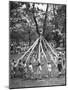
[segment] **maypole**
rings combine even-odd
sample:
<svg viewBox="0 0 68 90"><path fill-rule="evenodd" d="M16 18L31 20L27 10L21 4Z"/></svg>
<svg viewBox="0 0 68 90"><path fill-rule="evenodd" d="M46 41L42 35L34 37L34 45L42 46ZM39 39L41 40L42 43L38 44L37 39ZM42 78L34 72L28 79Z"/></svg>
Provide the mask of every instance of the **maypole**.
<svg viewBox="0 0 68 90"><path fill-rule="evenodd" d="M47 62L47 57L43 49L42 44L39 46L41 46L42 52Z"/></svg>
<svg viewBox="0 0 68 90"><path fill-rule="evenodd" d="M14 66L17 66L19 62L20 59L23 59L26 54L34 47L37 42L38 44L39 37L34 43L23 55L23 56L18 59L16 65Z"/></svg>
<svg viewBox="0 0 68 90"><path fill-rule="evenodd" d="M41 45L41 35L40 37L39 48L39 56L38 54L39 58L38 56L39 65L39 69L42 70L41 64L39 63L41 63L40 59L41 53L40 55Z"/></svg>
<svg viewBox="0 0 68 90"><path fill-rule="evenodd" d="M40 47L41 39L40 37L39 48L39 52L38 57L39 55L38 60L40 63Z"/></svg>
<svg viewBox="0 0 68 90"><path fill-rule="evenodd" d="M49 44L46 39L43 38L44 41L50 49L50 50L54 56L55 55L57 57L59 56L54 52L54 48L53 50Z"/></svg>
<svg viewBox="0 0 68 90"><path fill-rule="evenodd" d="M56 60L54 57L58 58L55 56L50 52L48 50L45 42L43 40L44 45L47 50L48 54L49 55L51 59L49 60L52 60L54 63L56 67L57 58Z"/></svg>
<svg viewBox="0 0 68 90"><path fill-rule="evenodd" d="M49 60L52 60L53 62L56 65L57 59L55 60L55 58L57 58L58 55L54 51L46 40L46 39L44 39L44 37L42 36L42 34L44 32L40 31L39 33L40 33L40 35L39 38L37 38L37 40L33 44L32 46L30 46L30 48L23 54L24 55L17 60L16 67L18 65L20 59L23 60L24 57L26 56L26 60L25 61L26 64L29 61L32 54L33 53L35 52L35 48L39 42L39 47L38 47L38 59L37 59L38 60L38 68L41 71L42 70L42 67L41 67L41 58L40 57L41 57L41 51L44 56L46 60L47 63L50 61L48 61L48 56L51 58ZM46 49L46 51L43 49L43 45L44 45L44 47ZM32 63L29 65L30 66L32 67L32 65L31 65ZM47 53L48 53L48 56L47 56ZM27 55L27 53L29 54ZM42 45L43 42L43 45ZM46 53L46 52L48 52ZM27 56L26 55L27 55Z"/></svg>
<svg viewBox="0 0 68 90"><path fill-rule="evenodd" d="M34 46L33 46L31 51L28 56L26 62L27 64L28 59L29 61L30 56L33 52L33 51L37 44L38 44L39 38L37 42L35 42Z"/></svg>

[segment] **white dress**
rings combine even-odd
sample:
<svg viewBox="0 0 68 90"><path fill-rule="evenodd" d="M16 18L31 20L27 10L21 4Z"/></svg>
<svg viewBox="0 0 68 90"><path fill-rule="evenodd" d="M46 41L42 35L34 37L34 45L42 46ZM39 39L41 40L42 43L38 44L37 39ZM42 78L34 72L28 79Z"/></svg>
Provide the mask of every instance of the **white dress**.
<svg viewBox="0 0 68 90"><path fill-rule="evenodd" d="M39 66L39 69L42 70L42 68L43 67Z"/></svg>
<svg viewBox="0 0 68 90"><path fill-rule="evenodd" d="M51 64L48 64L47 67L48 67L48 71L51 72L52 71L52 67Z"/></svg>
<svg viewBox="0 0 68 90"><path fill-rule="evenodd" d="M29 65L29 68L31 72L33 72L33 68L32 65Z"/></svg>

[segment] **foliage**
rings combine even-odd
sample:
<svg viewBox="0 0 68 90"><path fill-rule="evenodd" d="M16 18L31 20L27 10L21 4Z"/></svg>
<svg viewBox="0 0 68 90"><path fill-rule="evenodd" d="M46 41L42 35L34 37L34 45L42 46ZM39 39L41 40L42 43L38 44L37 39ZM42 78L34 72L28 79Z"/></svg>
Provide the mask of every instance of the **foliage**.
<svg viewBox="0 0 68 90"><path fill-rule="evenodd" d="M64 5L60 5L46 4L34 3L20 2L16 2L10 1L10 16L9 20L10 26L10 39L16 40L17 42L17 40L20 41L20 40L23 41L29 41L29 45L31 45L32 40L34 40L38 37L39 33L39 30L42 29L43 31L43 35L48 41L53 40L55 40L58 48L59 44L60 46L60 41L62 38L65 43L66 24L66 6ZM39 8L42 7L44 8ZM34 34L34 38L33 36Z"/></svg>

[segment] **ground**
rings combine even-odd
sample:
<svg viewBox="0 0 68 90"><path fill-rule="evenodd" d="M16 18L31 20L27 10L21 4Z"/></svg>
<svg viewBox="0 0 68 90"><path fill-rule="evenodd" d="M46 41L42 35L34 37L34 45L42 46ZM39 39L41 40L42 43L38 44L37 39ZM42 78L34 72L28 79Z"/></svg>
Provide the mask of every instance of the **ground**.
<svg viewBox="0 0 68 90"><path fill-rule="evenodd" d="M48 79L36 80L24 80L24 81L21 79L11 79L10 82L10 88L21 88L30 87L34 87L47 86L55 86L59 85L57 86L61 85L65 85L66 81L65 83L65 78L63 77L59 78L52 78Z"/></svg>
<svg viewBox="0 0 68 90"><path fill-rule="evenodd" d="M11 79L10 80L9 84L10 82L10 88L21 88L30 87L34 87L47 86L51 86L64 85L66 84L66 80L65 75L64 76L58 77L47 78L45 77L42 79L37 80L39 79L36 80L24 80L19 78ZM15 54L17 55L12 55L11 54L10 59L14 59L17 60L20 56L21 58L22 54Z"/></svg>

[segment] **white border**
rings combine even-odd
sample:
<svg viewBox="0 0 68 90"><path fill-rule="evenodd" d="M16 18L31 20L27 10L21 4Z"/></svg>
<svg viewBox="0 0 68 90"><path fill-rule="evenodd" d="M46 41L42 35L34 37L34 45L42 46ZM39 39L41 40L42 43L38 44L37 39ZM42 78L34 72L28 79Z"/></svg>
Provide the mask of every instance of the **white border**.
<svg viewBox="0 0 68 90"><path fill-rule="evenodd" d="M8 89L8 85L9 77L8 79L9 73L8 75L9 71L9 62L8 64L9 60L9 21L8 23L9 19L9 0L1 0L0 3L0 90L7 90ZM68 6L67 1L68 0L11 0L14 1L20 1L35 2L50 3L63 4L67 4ZM55 90L60 89L64 90L65 89L66 90L68 87L68 86L59 86L57 87L46 87L34 88L30 88L28 89L33 89L40 90L42 89L45 90L45 89L52 90L50 89ZM66 33L68 34L68 32ZM67 36L68 39L68 35Z"/></svg>

